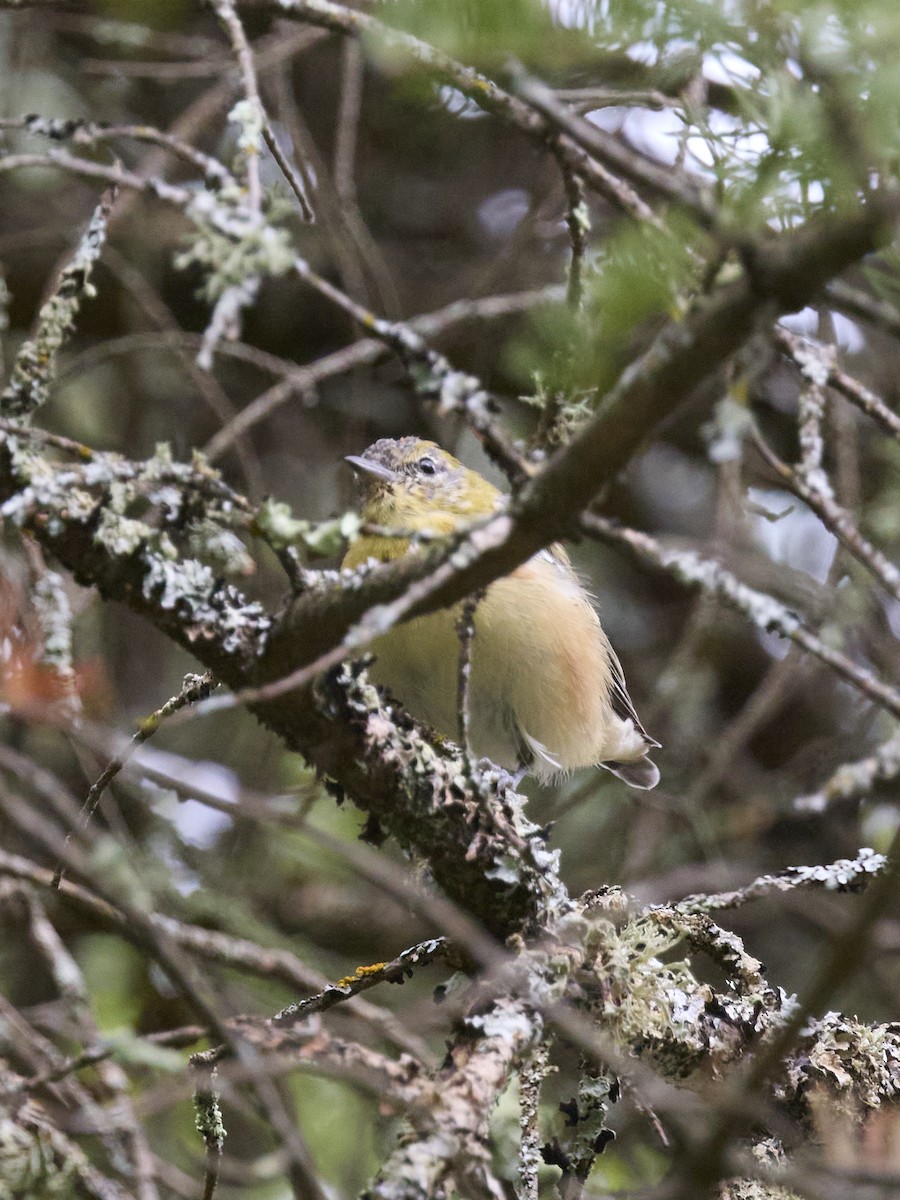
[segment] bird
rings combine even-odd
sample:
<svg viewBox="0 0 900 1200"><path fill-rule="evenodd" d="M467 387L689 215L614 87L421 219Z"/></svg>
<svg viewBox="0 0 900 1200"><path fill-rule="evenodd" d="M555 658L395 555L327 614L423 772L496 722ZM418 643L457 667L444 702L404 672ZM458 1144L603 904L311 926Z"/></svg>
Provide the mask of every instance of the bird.
<svg viewBox="0 0 900 1200"><path fill-rule="evenodd" d="M579 768L600 765L634 788L652 789L661 778L648 753L661 745L645 732L629 696L621 666L585 589L562 546L553 544L489 586L475 609L468 696L470 752L520 779L525 772L548 784ZM360 455L345 456L359 483L362 527L343 558L342 569L354 569L370 562L384 563L422 550L423 542L449 535L500 510L507 501L502 491L433 442L409 436L377 440ZM460 641L457 629L462 603L393 626L371 644L375 659L369 675L399 700L409 713L453 741L458 735L458 676Z"/></svg>

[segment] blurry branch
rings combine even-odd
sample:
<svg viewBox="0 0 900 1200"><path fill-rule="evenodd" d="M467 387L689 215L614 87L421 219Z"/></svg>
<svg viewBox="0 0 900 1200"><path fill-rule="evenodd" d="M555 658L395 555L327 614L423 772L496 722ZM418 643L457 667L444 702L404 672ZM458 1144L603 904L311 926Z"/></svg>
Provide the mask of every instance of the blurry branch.
<svg viewBox="0 0 900 1200"><path fill-rule="evenodd" d="M55 142L71 141L75 146L88 146L122 139L133 140L161 147L193 166L205 180L216 185L236 184L233 175L220 160L171 135L147 125L102 125L91 121L68 118L47 118L37 114L12 118L0 118L0 129L19 130L32 136L43 137Z"/></svg>
<svg viewBox="0 0 900 1200"><path fill-rule="evenodd" d="M815 791L796 798L793 802L794 810L809 814L822 814L832 803L864 797L878 784L891 782L900 776L900 731L897 731L870 755L853 763L844 763Z"/></svg>
<svg viewBox="0 0 900 1200"><path fill-rule="evenodd" d="M860 890L871 881L871 877L884 871L887 863L885 857L867 848L862 848L855 859L842 859L830 864L810 867L791 867L779 872L762 876L739 889L725 893L691 895L679 901L675 907L679 910L706 912L735 908L754 900L797 889L821 889L837 892L851 892Z"/></svg>
<svg viewBox="0 0 900 1200"><path fill-rule="evenodd" d="M414 972L414 968L430 964L437 959L446 958L450 948L446 938L434 938L414 945L389 962L384 962L358 967L354 973L327 987L315 995L301 1001L295 1002L283 1009L272 1018L273 1025L280 1027L291 1027L307 1019L311 1014L323 1012L383 982L401 983Z"/></svg>
<svg viewBox="0 0 900 1200"><path fill-rule="evenodd" d="M280 370L285 379L260 395L238 413L234 420L216 433L203 450L211 462L219 457L239 436L261 421L294 396L308 394L324 380L362 366L376 363L389 353L389 346L383 341L367 337L308 364L284 363ZM454 301L438 310L409 319L406 323L413 332L425 338L432 338L457 325L470 321L497 319L525 312L538 305L557 303L563 299L563 289L556 285L525 292ZM223 347L223 353L235 353L236 347Z"/></svg>
<svg viewBox="0 0 900 1200"><path fill-rule="evenodd" d="M630 106L659 111L671 108L679 108L683 103L682 98L651 89L643 90L633 90L603 87L586 86L582 88L554 88L554 95L559 102L569 106L575 112L582 114L607 107L617 107Z"/></svg>
<svg viewBox="0 0 900 1200"><path fill-rule="evenodd" d="M745 615L760 630L777 633L816 657L853 685L869 699L900 718L900 692L829 645L805 626L800 616L774 597L747 586L715 560L702 557L695 552L665 546L647 534L623 527L594 514L584 514L583 525L585 531L608 542L626 547L642 561L666 571L683 584L701 589L704 593L722 600Z"/></svg>
<svg viewBox="0 0 900 1200"><path fill-rule="evenodd" d="M806 377L822 386L826 384L832 387L858 409L879 423L888 434L900 438L900 416L891 410L883 400L860 382L839 368L835 349L809 338L797 336L778 324L773 331L775 342L794 362Z"/></svg>
<svg viewBox="0 0 900 1200"><path fill-rule="evenodd" d="M809 425L810 439L817 443L815 458L806 464L802 461L793 468L781 460L757 431L753 432L753 442L766 463L792 492L805 502L842 544L876 579L891 596L900 602L900 569L892 562L860 532L852 514L837 501L830 480L821 465L823 446L820 434Z"/></svg>
<svg viewBox="0 0 900 1200"><path fill-rule="evenodd" d="M80 158L62 150L50 149L45 154L31 153L5 154L0 156L0 174L30 168L55 168L83 178L156 196L181 208L186 208L192 198L192 193L186 188L168 183L151 175L144 177L119 166L110 166L87 159Z"/></svg>
<svg viewBox="0 0 900 1200"><path fill-rule="evenodd" d="M826 295L838 309L870 323L896 337L900 337L900 313L892 304L874 297L865 292L841 280L835 280L830 283L825 290Z"/></svg>
<svg viewBox="0 0 900 1200"><path fill-rule="evenodd" d="M205 961L277 981L296 991L315 992L330 986L325 978L288 950L263 946L221 931L191 924L160 913L155 913L150 917L171 940ZM137 931L131 928L126 917L115 906L85 887L63 878L58 890L59 900L84 915L115 931L140 949L141 943ZM424 1060L428 1057L427 1046L403 1027L402 1023L388 1010L352 996L344 1001L345 1007L354 1017L370 1026L376 1033L408 1054ZM54 872L38 865L23 857L0 851L0 876L22 881L41 889L53 891ZM191 1040L197 1040L204 1033L199 1033Z"/></svg>
<svg viewBox="0 0 900 1200"><path fill-rule="evenodd" d="M211 57L222 53L218 39L206 36L195 29L188 33L171 30L157 30L137 21L122 20L96 14L80 14L55 11L48 18L48 23L54 30L78 34L92 39L105 48L112 46L129 51L137 40L142 50L190 59Z"/></svg>
<svg viewBox="0 0 900 1200"><path fill-rule="evenodd" d="M345 1081L376 1096L381 1103L403 1112L422 1102L424 1072L421 1064L406 1054L395 1060L356 1042L332 1036L319 1021L313 1020L294 1028L276 1029L267 1021L255 1017L239 1016L229 1020L229 1029L262 1055L269 1074L295 1069L315 1075ZM233 1083L247 1077L244 1065L228 1058L220 1046L191 1056L194 1065L205 1070L215 1067L222 1080Z"/></svg>
<svg viewBox="0 0 900 1200"><path fill-rule="evenodd" d="M559 99L558 94L540 81L520 71L514 76L517 94L542 115L550 126L559 130L595 159L608 164L632 183L645 189L655 197L674 202L691 214L703 228L710 228L715 222L715 215L698 189L671 170L628 146L611 134L580 116Z"/></svg>
<svg viewBox="0 0 900 1200"><path fill-rule="evenodd" d="M73 256L63 269L48 300L42 305L34 335L23 344L16 358L9 381L0 398L0 414L17 418L29 416L47 400L54 378L59 350L69 335L84 298L95 294L90 279L91 271L104 243L109 216L116 197L114 187L99 203Z"/></svg>
<svg viewBox="0 0 900 1200"><path fill-rule="evenodd" d="M663 186L667 196L672 197L672 176L656 164L633 151L626 150L612 139L615 149L595 147L590 153L564 128L528 103L504 90L495 82L473 68L457 61L439 49L408 33L392 28L367 12L347 8L326 0L268 0L267 6L287 16L344 34L369 36L379 45L456 87L479 107L512 125L542 148L549 148L562 166L582 179L584 184L636 219L656 223L657 219L653 211L624 180L617 178L598 158L609 158L618 169L625 161L633 175L642 175L642 182L655 179L657 192ZM704 224L708 224L708 213L699 200L694 201L684 188L676 198L682 203L689 203L689 211ZM573 113L572 120L581 122Z"/></svg>
<svg viewBox="0 0 900 1200"><path fill-rule="evenodd" d="M132 737L127 751L113 758L89 789L79 816L79 823L83 828L90 822L105 791L124 767L129 757L155 734L164 720L185 706L199 701L207 696L214 685L210 671L201 675L189 674L185 677L181 690L157 710L141 721L138 729ZM63 865L60 861L54 874L53 887L58 888L63 875ZM66 835L67 845L73 835L73 831Z"/></svg>

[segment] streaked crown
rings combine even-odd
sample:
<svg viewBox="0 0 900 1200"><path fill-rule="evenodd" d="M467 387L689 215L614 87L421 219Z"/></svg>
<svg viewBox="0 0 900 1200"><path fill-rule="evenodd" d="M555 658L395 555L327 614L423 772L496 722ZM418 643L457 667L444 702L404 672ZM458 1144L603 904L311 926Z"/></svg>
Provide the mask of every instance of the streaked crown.
<svg viewBox="0 0 900 1200"><path fill-rule="evenodd" d="M448 527L492 513L498 506L502 495L490 483L433 442L411 437L397 439L380 439L367 448L361 456L346 456L360 483L363 517L374 524L405 529L424 529L434 524L436 532L446 532Z"/></svg>

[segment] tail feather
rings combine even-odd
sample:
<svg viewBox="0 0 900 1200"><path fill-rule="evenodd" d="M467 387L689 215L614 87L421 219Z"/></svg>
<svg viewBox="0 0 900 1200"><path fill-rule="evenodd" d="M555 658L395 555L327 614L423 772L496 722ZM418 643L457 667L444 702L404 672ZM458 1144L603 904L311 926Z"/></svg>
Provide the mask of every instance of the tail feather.
<svg viewBox="0 0 900 1200"><path fill-rule="evenodd" d="M650 790L657 786L660 779L660 772L656 765L650 758L646 756L634 762L626 763L611 761L598 764L609 771L631 787L643 790Z"/></svg>

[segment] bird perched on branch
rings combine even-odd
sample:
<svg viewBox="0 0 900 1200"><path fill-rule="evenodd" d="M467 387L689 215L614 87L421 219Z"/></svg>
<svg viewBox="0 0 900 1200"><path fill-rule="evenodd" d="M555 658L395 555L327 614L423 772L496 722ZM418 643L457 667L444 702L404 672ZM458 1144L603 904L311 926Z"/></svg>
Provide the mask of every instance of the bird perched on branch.
<svg viewBox="0 0 900 1200"><path fill-rule="evenodd" d="M562 547L553 545L489 586L475 610L468 701L471 751L510 771L526 768L544 782L579 767L600 764L634 788L650 789L658 783L659 771L647 753L659 744L644 731L627 692L621 667L587 594ZM360 481L363 520L375 531L363 533L350 547L342 565L351 569L371 559L386 562L416 550L417 538L445 536L500 509L505 497L485 479L432 442L408 438L378 440L361 455L346 457ZM388 687L410 712L447 736L457 737L460 642L457 627L461 604L396 625L372 644L376 660L370 672L375 681Z"/></svg>

